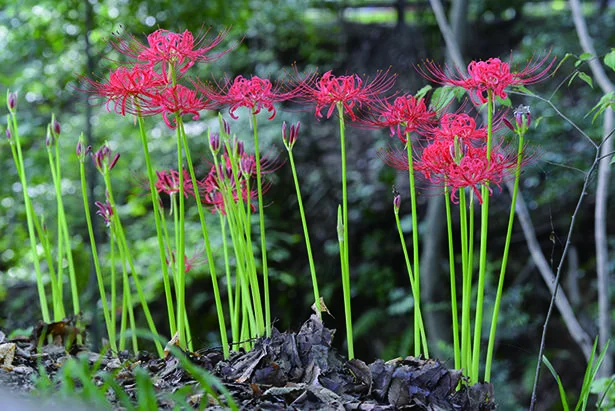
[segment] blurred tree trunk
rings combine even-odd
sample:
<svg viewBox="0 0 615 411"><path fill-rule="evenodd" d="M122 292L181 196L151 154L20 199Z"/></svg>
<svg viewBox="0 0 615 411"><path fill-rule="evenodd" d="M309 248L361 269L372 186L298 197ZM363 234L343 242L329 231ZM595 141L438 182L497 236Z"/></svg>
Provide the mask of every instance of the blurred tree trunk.
<svg viewBox="0 0 615 411"><path fill-rule="evenodd" d="M609 289L607 218L608 186L610 176L610 162L612 157L613 141L611 134L613 130L614 114L610 108L604 112L603 135L600 150L601 158L598 169L598 178L596 192L594 225L595 233L597 284L599 312L599 346L602 351L611 336ZM579 0L570 0L571 11L579 41L584 52L594 56L598 56L589 33ZM615 91L615 85L611 82L598 58L587 60L593 76L601 90L605 94ZM610 376L613 371L612 355L606 355L599 371L599 376Z"/></svg>
<svg viewBox="0 0 615 411"><path fill-rule="evenodd" d="M427 274L423 276L422 299L427 307L444 300L442 282L448 283L448 278L444 279L440 264L442 256L440 250L445 226L443 216L445 212L443 199L441 195L429 197L427 214L424 223L425 227L421 260L421 271ZM425 313L430 347L436 352L437 342L441 341L452 342L449 313L442 310L438 311L426 309ZM464 43L465 33L467 26L467 0L458 0L453 2L448 19L452 22L452 30L460 45ZM447 66L455 66L450 50L447 46Z"/></svg>

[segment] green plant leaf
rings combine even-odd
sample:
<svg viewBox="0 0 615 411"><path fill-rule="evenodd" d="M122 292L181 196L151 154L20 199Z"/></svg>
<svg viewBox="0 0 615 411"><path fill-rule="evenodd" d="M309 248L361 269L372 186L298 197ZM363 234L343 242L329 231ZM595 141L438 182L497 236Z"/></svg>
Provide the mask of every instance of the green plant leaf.
<svg viewBox="0 0 615 411"><path fill-rule="evenodd" d="M423 98L431 89L432 91L432 86L428 85L426 85L416 92L415 97L417 99Z"/></svg>
<svg viewBox="0 0 615 411"><path fill-rule="evenodd" d="M590 76L584 72L579 72L579 78L580 78L584 81L592 88L593 88L593 81L591 77L592 76Z"/></svg>
<svg viewBox="0 0 615 411"><path fill-rule="evenodd" d="M604 59L604 63L614 71L615 71L615 49L611 49L611 51L605 55Z"/></svg>
<svg viewBox="0 0 615 411"><path fill-rule="evenodd" d="M546 356L543 355L542 360L556 380L558 385L561 401L564 411L569 411L569 406L566 397L566 393L559 376L552 365L549 361Z"/></svg>

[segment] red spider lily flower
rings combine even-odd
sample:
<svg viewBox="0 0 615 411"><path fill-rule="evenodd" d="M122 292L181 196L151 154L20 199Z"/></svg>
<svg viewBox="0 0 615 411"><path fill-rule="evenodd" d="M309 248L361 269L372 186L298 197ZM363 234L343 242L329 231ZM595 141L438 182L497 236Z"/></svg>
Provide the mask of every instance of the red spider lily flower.
<svg viewBox="0 0 615 411"><path fill-rule="evenodd" d="M179 172L175 170L156 171L157 180L154 184L159 194L163 192L170 196L171 196L180 192L179 179ZM190 174L184 168L183 173L184 193L185 199L190 196L195 197L194 188L192 183Z"/></svg>
<svg viewBox="0 0 615 411"><path fill-rule="evenodd" d="M207 260L202 254L202 252L197 252L190 258L186 255L184 255L184 267L185 273L190 272L196 265L200 265L204 264ZM175 251L171 251L170 257L165 257L166 262L170 267L175 268L176 266L176 255Z"/></svg>
<svg viewBox="0 0 615 411"><path fill-rule="evenodd" d="M482 104L487 102L488 90L492 91L494 95L503 99L507 98L506 88L510 86L517 86L533 84L546 78L556 58L551 59L548 53L543 59L531 59L523 70L516 72L511 72L510 64L502 61L498 58L490 58L485 61L471 61L467 67L468 75L462 74L458 68L454 74L446 67L442 69L432 61L426 61L424 69L419 68L419 72L429 80L437 83L462 87L470 92L470 97L475 104Z"/></svg>
<svg viewBox="0 0 615 411"><path fill-rule="evenodd" d="M112 47L122 54L139 61L144 62L149 68L160 64L163 75L169 79L167 69L170 64L179 75L183 74L197 62L204 62L208 63L216 60L231 50L231 49L212 55L208 53L221 43L228 33L229 29L222 30L212 41L207 39L210 29L198 33L196 37L187 29L182 33L176 33L166 30L158 29L147 36L147 46L131 35L117 36L111 41Z"/></svg>
<svg viewBox="0 0 615 411"><path fill-rule="evenodd" d="M396 135L403 143L407 143L406 134L413 132L417 132L421 133L430 127L435 120L437 113L430 111L427 107L423 98L417 99L412 95L403 95L405 96L396 97L393 103L386 99L378 100L374 105L375 110L367 114L367 117L359 120L358 124L373 128L390 128L391 136Z"/></svg>
<svg viewBox="0 0 615 411"><path fill-rule="evenodd" d="M159 110L162 114L166 125L171 129L175 129L177 125L175 119L169 119L169 115L178 113L181 117L186 114L191 114L196 122L200 117L199 111L212 108L211 103L200 98L196 91L190 89L182 85L176 85L164 89L159 94L152 98L150 108L152 110Z"/></svg>
<svg viewBox="0 0 615 411"><path fill-rule="evenodd" d="M249 79L239 75L232 82L227 77L224 86L198 83L195 84L203 93L206 97L215 102L220 106L229 106L229 114L234 119L239 119L235 112L238 108L243 107L250 109L253 114L257 114L264 109L270 113L269 120L273 119L277 113L274 104L294 98L299 92L298 88L285 92L282 91L284 84L279 82L273 83L268 79L262 79L257 76L253 76Z"/></svg>
<svg viewBox="0 0 615 411"><path fill-rule="evenodd" d="M223 193L222 195L222 190L230 190L233 200L237 203L240 199L245 203L250 202L251 211L256 211L255 205L251 202L259 197L256 189L251 189L248 194L248 186L255 187L256 170L255 157L246 153L242 154L239 160L239 167L236 175L233 173L231 160L226 153L223 156L223 161L219 164L217 170L213 165L207 176L199 186L204 193L202 197L203 202L212 207L212 213L219 211L226 215ZM261 175L271 174L282 165L277 161L277 157L272 160L270 160L265 156L261 158ZM262 186L263 192L269 191L270 184L267 183Z"/></svg>
<svg viewBox="0 0 615 411"><path fill-rule="evenodd" d="M95 202L95 206L99 209L96 212L97 215L101 216L104 220L106 227L110 227L111 223L111 219L113 215L113 209L111 205L107 199L105 203L98 201Z"/></svg>
<svg viewBox="0 0 615 411"><path fill-rule="evenodd" d="M167 82L165 78L150 68L139 65L134 65L130 67L121 66L111 72L108 80L100 82L84 77L80 78L87 84L80 90L91 94L97 99L102 99L108 111L112 111L123 116L127 113L132 114L156 114L160 112L151 106L151 99L163 88L167 86Z"/></svg>
<svg viewBox="0 0 615 411"><path fill-rule="evenodd" d="M297 85L298 92L295 100L309 104L315 104L315 117L322 118L322 110L327 108L326 118L330 118L338 103L342 104L344 111L354 121L358 120L354 111L356 107L361 108L365 105L369 105L382 98L382 95L392 88L396 79L396 74L390 75L388 71L379 71L373 79L363 78L358 75L334 76L330 70L323 74L319 79L315 76L309 76Z"/></svg>
<svg viewBox="0 0 615 411"><path fill-rule="evenodd" d="M454 142L455 138L456 138L465 143L474 142L485 142L487 139L487 131L485 127L478 127L474 118L464 113L459 114L451 113L446 113L441 117L439 128L433 129L431 133L434 139L443 140Z"/></svg>
<svg viewBox="0 0 615 411"><path fill-rule="evenodd" d="M95 165L98 171L104 174L112 170L115 166L120 156L118 152L114 156L112 150L104 143L99 150L91 154Z"/></svg>

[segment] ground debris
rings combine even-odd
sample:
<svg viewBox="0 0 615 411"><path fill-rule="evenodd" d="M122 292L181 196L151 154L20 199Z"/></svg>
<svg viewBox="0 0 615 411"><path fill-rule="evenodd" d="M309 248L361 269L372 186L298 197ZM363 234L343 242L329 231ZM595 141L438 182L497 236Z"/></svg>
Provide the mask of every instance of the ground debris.
<svg viewBox="0 0 615 411"><path fill-rule="evenodd" d="M241 409L286 410L350 410L383 411L400 409L440 411L474 410L478 411L495 409L492 386L488 383L469 386L460 371L448 369L436 360L412 357L400 358L389 361L377 360L369 364L357 359L348 361L331 347L334 331L327 329L315 314L295 333L272 330L272 336L259 338L250 352L233 352L225 361L220 349L207 349L185 354L192 363L208 371L221 380ZM93 379L100 381L100 372L113 373L115 380L132 400L137 398L138 373L144 370L149 374L158 399L159 409L172 409L176 406L167 394L182 390L187 404L196 407L204 405L206 409L224 409L224 404L220 404L204 391L190 374L182 367L179 359L168 350L164 359L141 351L135 358L123 353L116 356L109 352L101 354L85 351L83 346L71 347L59 344L59 338L45 338L56 330L63 331L61 335L74 341L76 335L69 323L59 327L38 327L31 338L6 341L0 344L0 361L11 366L0 370L0 384L14 390L28 391L33 388L31 374L44 370L51 377L57 373L63 363L77 352L100 369ZM50 343L37 348L42 338Z"/></svg>

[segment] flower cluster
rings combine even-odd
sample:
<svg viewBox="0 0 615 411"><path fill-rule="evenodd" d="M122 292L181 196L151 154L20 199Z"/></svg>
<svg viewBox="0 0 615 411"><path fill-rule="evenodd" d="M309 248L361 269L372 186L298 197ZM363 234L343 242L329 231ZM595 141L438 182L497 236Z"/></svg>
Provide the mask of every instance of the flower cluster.
<svg viewBox="0 0 615 411"><path fill-rule="evenodd" d="M477 104L487 103L489 90L493 95L503 99L507 98L506 88L510 86L519 86L537 83L546 77L555 61L548 54L541 59L532 59L523 70L516 72L511 71L510 64L502 61L498 58L490 58L485 61L471 61L467 67L467 75L463 74L457 69L453 75L447 67L443 69L431 61L427 61L424 69L418 69L427 79L436 83L461 87L469 91L472 101Z"/></svg>

